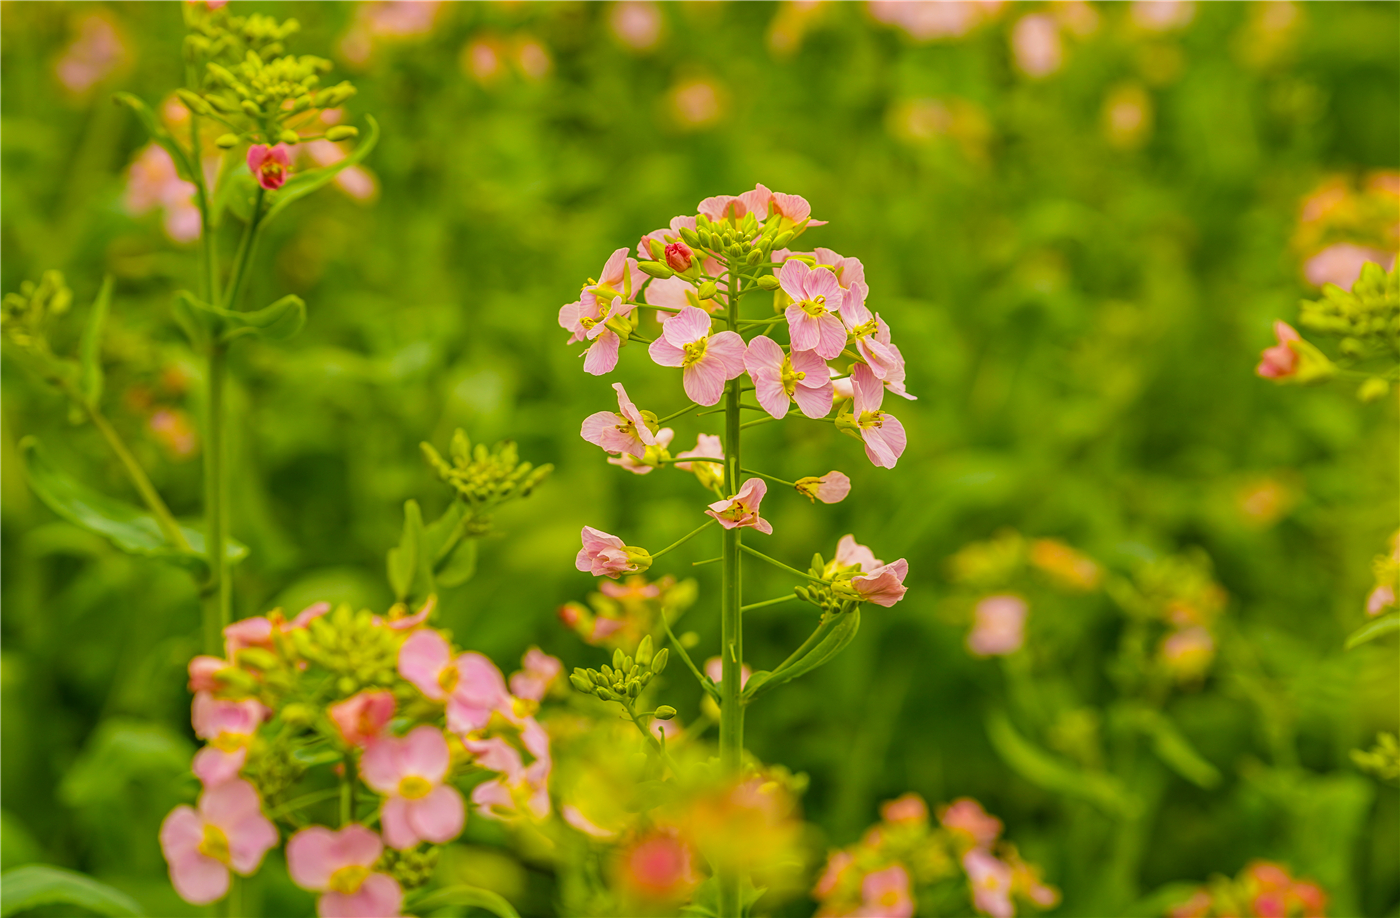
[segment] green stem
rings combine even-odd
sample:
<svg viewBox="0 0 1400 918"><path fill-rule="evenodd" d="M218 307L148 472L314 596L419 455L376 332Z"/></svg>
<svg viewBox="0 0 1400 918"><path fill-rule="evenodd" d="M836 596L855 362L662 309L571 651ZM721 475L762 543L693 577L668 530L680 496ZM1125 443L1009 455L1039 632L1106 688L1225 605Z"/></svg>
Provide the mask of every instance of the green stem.
<svg viewBox="0 0 1400 918"><path fill-rule="evenodd" d="M227 345L215 342L210 348L207 372L206 437L204 456L204 480L206 523L206 549L210 578L205 588L204 621L205 652L217 656L221 654L221 630L231 623L231 591L229 583L225 543L227 525L225 517L226 501L226 485L224 463L225 395Z"/></svg>
<svg viewBox="0 0 1400 918"><path fill-rule="evenodd" d="M662 616L662 623L668 637L683 661L708 695L719 701L719 691L713 682L695 664L683 645L673 632L668 621Z"/></svg>
<svg viewBox="0 0 1400 918"><path fill-rule="evenodd" d="M772 671L776 673L781 672L798 661L810 651L824 637L836 620L836 616L830 616L821 622L806 640L786 659Z"/></svg>
<svg viewBox="0 0 1400 918"><path fill-rule="evenodd" d="M784 603L798 598L795 593L788 595L745 605L741 607L741 611L746 611Z"/></svg>
<svg viewBox="0 0 1400 918"><path fill-rule="evenodd" d="M190 166L196 189L196 201L201 217L201 275L203 300L211 305L217 304L219 296L216 261L208 189L204 174L201 155L199 116L191 112L190 125Z"/></svg>
<svg viewBox="0 0 1400 918"><path fill-rule="evenodd" d="M696 403L692 402L688 406L670 414L657 420L657 424L659 425L675 419L685 414L698 407Z"/></svg>
<svg viewBox="0 0 1400 918"><path fill-rule="evenodd" d="M278 819L299 809L339 796L341 792L339 788L309 793L280 805L267 813L268 819Z"/></svg>
<svg viewBox="0 0 1400 918"><path fill-rule="evenodd" d="M246 226L237 251L227 299L223 307L231 310L236 308L243 288L252 254L255 247L258 230L263 216L263 206L267 190L259 186L255 200L252 214Z"/></svg>
<svg viewBox="0 0 1400 918"><path fill-rule="evenodd" d="M794 574L808 581L824 583L831 582L808 572L804 572L766 555L746 545L740 545L742 550L763 560L774 566Z"/></svg>
<svg viewBox="0 0 1400 918"><path fill-rule="evenodd" d="M244 880L234 873L230 878L229 891L224 901L224 910L227 918L239 918L245 914L243 899L244 890L243 886Z"/></svg>
<svg viewBox="0 0 1400 918"><path fill-rule="evenodd" d="M797 487L795 483L756 470L744 468L740 470L746 474L755 475L781 485L795 488Z"/></svg>
<svg viewBox="0 0 1400 918"><path fill-rule="evenodd" d="M685 543L712 525L715 521L713 518L708 521L670 545L658 551L650 554L653 560L654 560L664 555Z"/></svg>
<svg viewBox="0 0 1400 918"><path fill-rule="evenodd" d="M722 666L719 740L721 769L734 781L742 776L744 712L741 700L741 662L743 658L742 634L741 529L736 527L722 530L721 614L721 654ZM741 451L741 381L736 377L727 384L725 422L725 473L727 493L737 493ZM742 876L739 870L727 867L718 873L718 918L740 918ZM728 273L727 322L729 330L738 331L739 323L738 276L732 268Z"/></svg>
<svg viewBox="0 0 1400 918"><path fill-rule="evenodd" d="M713 558L692 562L692 566L702 566L718 562L723 560L723 556L718 556Z"/></svg>
<svg viewBox="0 0 1400 918"><path fill-rule="evenodd" d="M347 751L343 760L343 773L340 779L340 824L342 828L354 822L355 798L356 768L352 754Z"/></svg>

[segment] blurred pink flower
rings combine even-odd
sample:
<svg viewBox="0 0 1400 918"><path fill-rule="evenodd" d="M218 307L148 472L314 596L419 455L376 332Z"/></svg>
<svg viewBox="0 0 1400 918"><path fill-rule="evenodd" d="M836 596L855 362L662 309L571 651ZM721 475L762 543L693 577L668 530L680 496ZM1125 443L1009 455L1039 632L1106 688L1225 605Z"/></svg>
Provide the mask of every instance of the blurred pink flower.
<svg viewBox="0 0 1400 918"><path fill-rule="evenodd" d="M521 72L527 79L537 82L546 78L553 69L553 61L546 48L540 41L532 37L517 36L514 43L515 62Z"/></svg>
<svg viewBox="0 0 1400 918"><path fill-rule="evenodd" d="M328 707L327 713L347 744L363 748L381 736L385 727L395 714L395 700L393 694L386 690L366 690Z"/></svg>
<svg viewBox="0 0 1400 918"><path fill-rule="evenodd" d="M978 801L968 797L963 797L940 809L938 813L939 822L947 829L963 834L976 848L990 848L1002 832L1002 824L1000 820L986 813Z"/></svg>
<svg viewBox="0 0 1400 918"><path fill-rule="evenodd" d="M168 151L153 143L141 150L128 169L124 205L129 214L139 216L159 207L164 213L163 225L168 236L176 242L189 242L199 237L201 229L200 213L193 200L196 190L195 185L180 178Z"/></svg>
<svg viewBox="0 0 1400 918"><path fill-rule="evenodd" d="M559 659L545 653L537 647L530 647L522 659L522 670L512 675L509 681L510 692L518 698L536 701L542 700L549 688L559 677L563 671L563 664Z"/></svg>
<svg viewBox="0 0 1400 918"><path fill-rule="evenodd" d="M754 528L761 533L772 534L772 525L760 517L760 504L766 493L766 483L756 477L743 481L736 496L711 503L705 513L718 521L724 529L747 528Z"/></svg>
<svg viewBox="0 0 1400 918"><path fill-rule="evenodd" d="M295 883L305 889L322 893L317 903L317 914L323 917L363 918L367 916L399 916L403 895L398 882L391 877L372 870L384 850L379 835L359 824L350 824L336 831L320 826L311 826L297 832L287 843L286 851L288 872Z"/></svg>
<svg viewBox="0 0 1400 918"><path fill-rule="evenodd" d="M55 64L55 73L65 88L77 95L83 95L125 66L130 56L128 48L113 22L103 14L89 14L78 21L78 35Z"/></svg>
<svg viewBox="0 0 1400 918"><path fill-rule="evenodd" d="M881 410L884 388L868 365L861 363L854 366L851 376L854 397L853 419L864 442L867 456L877 467L894 468L906 445L907 439L902 423L892 415Z"/></svg>
<svg viewBox="0 0 1400 918"><path fill-rule="evenodd" d="M199 655L191 659L188 665L188 689L192 692L210 692L217 691L221 686L217 674L230 666L229 662L220 658L204 655Z"/></svg>
<svg viewBox="0 0 1400 918"><path fill-rule="evenodd" d="M1256 369L1256 374L1261 377L1271 379L1287 378L1296 374L1300 356L1289 346L1290 342L1302 340L1300 336L1289 324L1276 320L1273 327L1278 344L1262 351L1261 360Z"/></svg>
<svg viewBox="0 0 1400 918"><path fill-rule="evenodd" d="M967 647L976 656L1010 655L1020 649L1024 643L1024 625L1029 609L1024 599L1014 594L1004 594L985 597L978 602L974 611L974 624L966 640Z"/></svg>
<svg viewBox="0 0 1400 918"><path fill-rule="evenodd" d="M413 632L400 648L397 664L399 674L417 687L424 696L434 701L446 701L447 728L454 732L466 732L487 726L493 712L498 711L511 720L513 715L504 677L492 662L480 653L466 651L453 659L449 643L436 630L425 628Z"/></svg>
<svg viewBox="0 0 1400 918"><path fill-rule="evenodd" d="M290 167L290 155L289 148L284 142L273 146L262 144L254 144L249 147L247 155L247 166L262 188L268 190L278 190L285 184Z"/></svg>
<svg viewBox="0 0 1400 918"><path fill-rule="evenodd" d="M661 13L657 4L643 0L626 0L614 4L609 14L609 25L613 33L620 42L634 51L643 52L654 48L659 41L663 25Z"/></svg>
<svg viewBox="0 0 1400 918"><path fill-rule="evenodd" d="M471 41L463 50L461 59L464 69L483 86L488 86L495 82L506 71L503 59L503 51L498 40L491 37L483 37Z"/></svg>
<svg viewBox="0 0 1400 918"><path fill-rule="evenodd" d="M520 736L522 745L535 759L530 765L524 767L522 757L510 746L507 754L494 764L482 763L483 767L500 771L500 777L483 783L474 788L471 798L482 816L492 819L509 820L522 817L538 820L546 818L552 812L547 782L553 768L548 735L540 724L532 718L526 718ZM465 744L470 751L478 751L482 745L468 739Z"/></svg>
<svg viewBox="0 0 1400 918"><path fill-rule="evenodd" d="M830 854L824 870L814 886L813 891L813 896L819 899L826 899L836 890L845 872L853 867L855 860L854 854L843 850L837 850Z"/></svg>
<svg viewBox="0 0 1400 918"><path fill-rule="evenodd" d="M1326 248L1311 257L1305 264L1304 271L1307 282L1313 286L1320 288L1329 283L1348 290L1355 284L1365 263L1373 262L1388 271L1395 266L1396 254L1376 248L1348 243L1337 243Z"/></svg>
<svg viewBox="0 0 1400 918"><path fill-rule="evenodd" d="M955 38L964 36L981 23L995 16L1002 4L992 0L891 0L871 0L869 7L871 14L877 21L898 27L915 40L921 42L941 38Z"/></svg>
<svg viewBox="0 0 1400 918"><path fill-rule="evenodd" d="M212 743L226 751L231 751L239 746L246 744L262 722L271 715L271 711L254 698L237 701L216 698L208 692L196 692L192 706L192 723L196 736Z"/></svg>
<svg viewBox="0 0 1400 918"><path fill-rule="evenodd" d="M238 778L241 770L246 761L248 751L246 746L241 746L231 751L227 751L214 746L207 746L197 752L192 761L191 770L202 783L206 790Z"/></svg>
<svg viewBox="0 0 1400 918"><path fill-rule="evenodd" d="M1038 13L1025 16L1018 20L1012 31L1011 44L1017 67L1028 76L1038 79L1051 75L1060 69L1063 63L1063 50L1057 23L1050 15Z"/></svg>
<svg viewBox="0 0 1400 918"><path fill-rule="evenodd" d="M229 870L247 877L256 871L266 852L278 843L277 829L263 814L257 792L246 780L231 780L205 790L194 808L186 805L177 806L163 821L159 835L162 851L167 862L172 883L183 900L196 905L212 902L223 897L229 889Z"/></svg>
<svg viewBox="0 0 1400 918"><path fill-rule="evenodd" d="M708 406L718 403L724 390L724 384L744 372L745 343L736 332L726 330L711 335L712 318L700 308L688 306L665 322L661 336L651 343L647 352L658 365L683 368L683 383L687 396L699 405Z"/></svg>
<svg viewBox="0 0 1400 918"><path fill-rule="evenodd" d="M915 904L910 892L910 878L905 868L898 863L887 868L867 874L861 884L862 903L853 915L863 918L910 918L914 913Z"/></svg>
<svg viewBox="0 0 1400 918"><path fill-rule="evenodd" d="M378 195L378 181L372 173L360 165L352 165L343 169L334 176L333 183L351 198L362 202L372 200ZM322 139L301 144L298 148L303 151L320 167L328 167L340 162L348 155L340 144Z"/></svg>
<svg viewBox="0 0 1400 918"><path fill-rule="evenodd" d="M813 350L824 359L834 359L840 355L845 346L847 338L846 328L834 310L839 310L844 303L845 298L834 272L825 268L813 270L800 261L793 259L786 262L778 273L782 290L795 301L785 310L792 347L797 350Z"/></svg>
<svg viewBox="0 0 1400 918"><path fill-rule="evenodd" d="M1189 0L1136 0L1132 3L1131 14L1134 23L1145 30L1161 32L1179 29L1189 24L1195 16L1195 4Z"/></svg>
<svg viewBox="0 0 1400 918"><path fill-rule="evenodd" d="M1009 866L983 849L975 848L964 853L962 861L972 891L974 907L993 918L1013 918L1015 912L1011 897L1012 872Z"/></svg>
<svg viewBox="0 0 1400 918"><path fill-rule="evenodd" d="M401 739L386 737L371 743L361 758L360 772L366 784L385 797L381 819L385 842L402 851L423 841L442 845L461 833L465 820L465 801L457 789L444 783L451 764L451 755L446 741L438 728L421 724Z"/></svg>
<svg viewBox="0 0 1400 918"><path fill-rule="evenodd" d="M812 350L793 350L789 356L778 343L761 334L749 341L744 363L755 385L755 395L760 405L774 418L782 418L788 413L792 401L796 401L803 414L811 418L822 418L829 414L833 403L834 393L830 380L830 370L825 361Z"/></svg>
<svg viewBox="0 0 1400 918"><path fill-rule="evenodd" d="M883 820L890 823L901 823L905 822L918 823L927 822L929 814L927 804L919 794L910 792L881 805L880 811Z"/></svg>
<svg viewBox="0 0 1400 918"><path fill-rule="evenodd" d="M630 399L621 383L614 383L613 388L617 395L619 408L617 412L603 411L592 414L583 421L581 429L581 438L611 453L627 453L639 458L646 456L646 447L656 443L656 438L648 426L641 413Z"/></svg>
<svg viewBox="0 0 1400 918"><path fill-rule="evenodd" d="M1215 655L1215 641L1210 632L1202 626L1192 626L1173 631L1163 639L1160 649L1163 661L1174 677L1182 681L1192 681L1203 677Z"/></svg>
<svg viewBox="0 0 1400 918"><path fill-rule="evenodd" d="M680 127L691 130L697 130L709 127L719 121L725 109L725 96L720 85L708 78L692 78L676 84L668 94L673 115Z"/></svg>
<svg viewBox="0 0 1400 918"><path fill-rule="evenodd" d="M1394 588L1389 584L1377 585L1368 596L1366 602L1365 608L1367 616L1374 616L1378 615L1387 608L1396 605L1396 596Z"/></svg>
<svg viewBox="0 0 1400 918"><path fill-rule="evenodd" d="M723 675L723 661L721 657L715 655L706 661L703 668L706 675L711 681L717 685L721 683ZM741 664L740 671L740 685L741 689L745 687L752 673L751 668L746 664Z"/></svg>

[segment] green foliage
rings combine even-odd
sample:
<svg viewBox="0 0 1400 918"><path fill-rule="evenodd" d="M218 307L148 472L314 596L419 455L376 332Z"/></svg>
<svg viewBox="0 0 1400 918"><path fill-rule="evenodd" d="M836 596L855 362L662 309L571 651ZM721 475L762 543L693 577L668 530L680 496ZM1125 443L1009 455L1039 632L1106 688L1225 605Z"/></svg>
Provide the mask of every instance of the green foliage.
<svg viewBox="0 0 1400 918"><path fill-rule="evenodd" d="M0 907L0 916L18 915L39 907L57 905L80 908L90 913L105 916L137 916L144 913L140 904L122 892L71 870L43 865L29 865L12 870L0 875L0 886L3 890L3 903Z"/></svg>

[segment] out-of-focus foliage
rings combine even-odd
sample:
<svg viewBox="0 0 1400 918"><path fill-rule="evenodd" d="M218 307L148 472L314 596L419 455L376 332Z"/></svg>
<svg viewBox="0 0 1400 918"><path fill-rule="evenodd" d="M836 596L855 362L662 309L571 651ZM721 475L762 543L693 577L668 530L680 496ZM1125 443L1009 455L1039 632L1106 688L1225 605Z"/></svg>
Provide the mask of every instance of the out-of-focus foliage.
<svg viewBox="0 0 1400 918"><path fill-rule="evenodd" d="M1355 186L1400 164L1400 7L1380 3L946 6L940 17L895 28L864 4L303 4L275 5L360 88L348 111L374 113L383 135L360 169L288 209L258 251L250 301L295 294L307 303L307 327L290 342L250 341L233 356L233 535L249 552L234 573L238 617L324 600L383 610L393 601L384 554L399 542L407 499L436 520L454 500L418 450L424 440L444 451L459 426L478 444L515 439L520 455L557 468L531 499L496 513L472 580L442 592L440 624L507 667L533 642L574 667L607 659L559 624L555 610L594 587L571 563L584 522L659 547L693 529L689 475L623 475L577 436L578 419L609 404L613 379L641 390L645 360L624 361L612 380L584 376L555 317L613 249L712 195L765 185L805 196L830 224L813 241L862 258L873 298L899 335L917 402L900 408L911 436L897 477L866 466L857 446L796 427L755 431L783 478L835 466L852 471L852 497L820 514L803 501L774 501L770 521L821 550L846 532L872 533L912 567L905 601L866 615L858 638L834 663L777 693L746 725L752 751L810 777L801 805L822 850L853 845L881 802L914 790L930 801L977 797L1063 894L1058 915L1163 914L1207 880L1265 858L1321 885L1334 915L1392 915L1400 898L1400 797L1378 750L1378 733L1397 731L1395 637L1341 649L1365 619L1372 561L1397 526L1395 397L1363 403L1339 388L1275 388L1251 373L1274 318L1296 319L1308 259L1338 240L1382 251L1394 238L1337 222L1316 239L1299 229L1304 198L1338 177ZM77 868L131 895L153 914L180 914L155 838L162 815L194 792L184 664L199 648L199 597L183 571L128 554L56 517L28 491L18 441L37 434L58 466L135 502L97 434L16 360L3 364L3 611L0 859ZM73 354L105 274L115 278L102 360L105 407L182 520L200 508L198 366L172 316L173 290L196 287L187 202L113 92L130 91L170 118L163 95L182 80L181 19L175 4L8 3L1 8L0 290L62 270L75 306L46 320L55 353ZM1075 546L1103 569L1090 590L1054 583L1054 557L987 587L1025 599L1025 650L993 662L964 647L976 592L946 559L1007 529ZM554 879L478 819L438 867L446 879L499 890L525 914L548 914L560 897ZM1209 582L1212 660L1192 679L1146 666L1176 623L1169 605ZM789 604L748 614L748 662L767 669L807 630ZM683 626L715 645L718 571L707 567ZM248 895L268 908L305 901L272 863ZM753 596L787 589L777 574L750 566ZM798 894L776 908L807 915L814 903ZM679 673L669 698L701 700Z"/></svg>

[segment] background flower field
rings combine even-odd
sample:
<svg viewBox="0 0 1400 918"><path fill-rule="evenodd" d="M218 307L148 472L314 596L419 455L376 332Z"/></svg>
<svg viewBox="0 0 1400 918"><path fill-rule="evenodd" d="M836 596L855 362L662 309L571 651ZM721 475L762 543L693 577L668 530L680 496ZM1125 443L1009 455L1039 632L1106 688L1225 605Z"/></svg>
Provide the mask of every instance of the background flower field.
<svg viewBox="0 0 1400 918"><path fill-rule="evenodd" d="M558 310L614 251L706 197L766 185L805 197L828 225L814 243L859 256L880 310L897 330L915 402L897 406L910 440L895 473L870 466L857 443L804 425L764 426L749 436L787 479L834 467L851 474L851 497L829 508L770 498L763 515L815 552L856 531L910 564L901 603L867 611L858 641L747 719L748 748L807 777L804 886L763 905L768 913L805 916L827 851L855 844L886 802L912 790L931 803L976 797L1064 896L1054 915L1163 914L1208 880L1268 859L1325 889L1329 915L1400 915L1400 791L1351 756L1398 727L1400 670L1394 636L1346 652L1397 524L1396 398L1362 402L1347 388L1283 389L1254 376L1259 353L1324 278L1350 285L1339 245L1394 252L1400 141L1400 6L1390 3L1110 4L242 4L300 20L299 48L329 57L359 88L347 116L373 113L383 133L372 155L270 228L249 281L256 302L295 292L310 306L306 329L287 343L251 342L233 353L233 535L250 549L233 576L236 618L329 601L383 612L394 600L384 569L412 498L434 519L450 501L418 449L464 428L476 443L515 439L522 458L556 467L534 495L499 512L470 582L441 593L438 624L509 672L532 644L576 667L606 660L559 621L558 610L595 587L572 563L585 523L660 547L697 525L690 474L624 475L578 436L579 419L615 401L611 381L657 404L654 367L624 358L613 377L585 376L558 325ZM132 895L154 914L188 914L170 887L156 834L167 812L196 795L185 663L200 650L199 596L180 570L126 554L52 514L27 486L18 441L38 435L58 465L114 494L127 487L91 426L77 426L65 401L7 359L3 365L0 862L71 866ZM128 90L157 107L182 78L177 4L0 4L0 289L61 269L82 313L108 273L116 283L104 350L109 413L179 517L199 514L201 369L170 315L173 290L194 285L189 194L112 93ZM437 870L504 895L525 915L556 914L560 891L544 860L491 821L472 818ZM1124 640L1151 604L1187 603L1210 625L1205 659L1144 688L1135 675L1174 657L1158 630L1135 657ZM809 627L783 604L747 615L749 658L779 660ZM983 601L1009 595L1022 603L1023 640L969 639ZM697 567L698 599L677 626L716 644L719 570ZM1308 205L1333 187L1380 201L1379 217L1318 218ZM269 909L312 909L278 866L258 878ZM697 721L701 690L676 674L667 700ZM782 594L788 581L756 565L745 579L753 596ZM344 155L330 142L298 148L309 166ZM82 323L57 324L54 345L75 349Z"/></svg>

